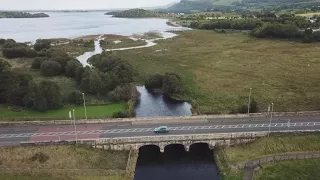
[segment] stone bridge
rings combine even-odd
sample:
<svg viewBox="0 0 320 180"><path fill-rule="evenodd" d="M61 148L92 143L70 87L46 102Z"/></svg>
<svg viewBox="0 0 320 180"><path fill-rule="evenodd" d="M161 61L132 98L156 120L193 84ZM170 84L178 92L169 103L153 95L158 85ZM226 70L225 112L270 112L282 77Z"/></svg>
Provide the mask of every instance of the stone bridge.
<svg viewBox="0 0 320 180"><path fill-rule="evenodd" d="M148 136L135 137L117 138L112 138L100 139L94 142L93 147L108 150L138 150L144 146L155 145L159 147L161 152L164 152L166 146L173 144L178 144L183 145L186 151L189 151L191 145L200 143L204 143L208 144L209 148L212 149L216 146L221 145L233 145L251 141L257 138L262 137L267 135L267 132L253 132L249 133L227 133L205 134L178 135Z"/></svg>

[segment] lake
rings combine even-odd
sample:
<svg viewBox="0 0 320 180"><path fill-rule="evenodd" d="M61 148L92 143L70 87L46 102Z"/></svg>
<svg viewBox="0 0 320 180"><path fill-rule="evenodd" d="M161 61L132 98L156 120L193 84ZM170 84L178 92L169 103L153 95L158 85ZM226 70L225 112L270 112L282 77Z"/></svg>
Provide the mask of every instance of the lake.
<svg viewBox="0 0 320 180"><path fill-rule="evenodd" d="M44 39L51 38L73 38L86 35L107 34L116 34L123 35L142 34L151 31L156 31L160 32L185 29L181 27L174 27L166 25L167 19L144 19L114 18L103 13L105 12L74 12L70 13L52 12L46 12L51 16L48 18L39 18L17 19L0 19L0 38L10 38L21 42L34 41L40 38Z"/></svg>

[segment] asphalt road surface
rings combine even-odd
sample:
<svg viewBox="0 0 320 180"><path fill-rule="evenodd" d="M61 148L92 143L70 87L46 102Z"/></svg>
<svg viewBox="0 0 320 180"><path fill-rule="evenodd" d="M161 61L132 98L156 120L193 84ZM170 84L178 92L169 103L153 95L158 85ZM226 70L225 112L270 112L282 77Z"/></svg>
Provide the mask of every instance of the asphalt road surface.
<svg viewBox="0 0 320 180"><path fill-rule="evenodd" d="M199 134L214 133L241 132L247 132L268 131L270 126L271 131L317 130L320 130L320 116L301 116L297 117L275 117L270 125L269 118L249 118L227 119L206 119L207 123L197 123L197 121L192 122L188 121L188 123L182 121L179 123L172 123L168 124L160 122L157 124L144 124L134 125L129 122L124 123L86 124L76 125L76 129L73 124L68 125L32 126L14 126L0 127L0 146L5 146L18 145L22 142L33 141L56 141L60 140L91 139L118 137L149 136L158 136L160 135L153 132L155 128L163 125L167 125L170 131L167 135Z"/></svg>

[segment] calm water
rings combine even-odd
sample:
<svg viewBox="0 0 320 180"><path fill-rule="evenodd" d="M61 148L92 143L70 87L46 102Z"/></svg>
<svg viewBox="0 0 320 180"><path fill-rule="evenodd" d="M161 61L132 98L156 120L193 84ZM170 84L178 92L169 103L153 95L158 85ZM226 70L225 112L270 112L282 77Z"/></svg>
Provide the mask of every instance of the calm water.
<svg viewBox="0 0 320 180"><path fill-rule="evenodd" d="M185 102L180 102L168 99L161 94L148 92L148 90L143 86L142 86L137 87L137 88L141 95L140 100L136 107L136 116L139 117L149 117L170 116L190 116L192 115L191 110L191 106L189 103Z"/></svg>
<svg viewBox="0 0 320 180"><path fill-rule="evenodd" d="M104 12L90 12L68 13L55 13L49 12L50 17L48 18L15 19L0 19L0 38L9 38L24 42L25 41L33 41L40 38L69 38L87 35L104 34L113 34L126 35L139 34L151 31L157 31L161 32L169 30L174 30L185 29L183 28L167 26L165 19L137 19L115 18L104 15Z"/></svg>
<svg viewBox="0 0 320 180"><path fill-rule="evenodd" d="M166 147L164 153L160 153L158 146L147 146L140 148L139 155L135 172L134 180L201 180L221 180L220 176L218 175L216 163L214 161L213 156L213 152L209 149L207 144L198 144L190 147L190 151L186 152L183 145L170 145Z"/></svg>

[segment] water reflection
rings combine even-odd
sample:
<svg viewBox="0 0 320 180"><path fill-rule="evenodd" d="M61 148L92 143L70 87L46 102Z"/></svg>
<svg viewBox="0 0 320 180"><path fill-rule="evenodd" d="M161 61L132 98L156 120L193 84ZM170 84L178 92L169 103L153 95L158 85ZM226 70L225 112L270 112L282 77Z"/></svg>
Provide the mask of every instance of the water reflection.
<svg viewBox="0 0 320 180"><path fill-rule="evenodd" d="M143 86L138 86L137 88L141 95L140 100L137 105L136 108L136 116L139 117L149 117L170 116L190 116L192 115L191 110L191 106L189 103L185 102L176 101L168 98L162 95L163 94L148 92L148 90Z"/></svg>
<svg viewBox="0 0 320 180"><path fill-rule="evenodd" d="M217 171L217 167L214 161L213 156L213 152L209 148L207 144L196 144L190 147L189 152L185 151L184 146L179 144L174 144L166 147L164 153L160 153L159 147L155 146L146 146L141 148L139 152L139 157L137 163L134 180L190 180L219 180L221 179Z"/></svg>

